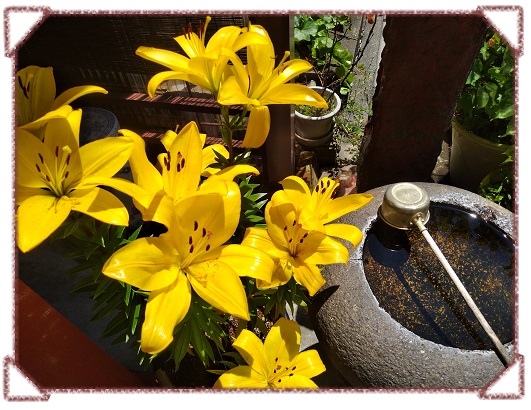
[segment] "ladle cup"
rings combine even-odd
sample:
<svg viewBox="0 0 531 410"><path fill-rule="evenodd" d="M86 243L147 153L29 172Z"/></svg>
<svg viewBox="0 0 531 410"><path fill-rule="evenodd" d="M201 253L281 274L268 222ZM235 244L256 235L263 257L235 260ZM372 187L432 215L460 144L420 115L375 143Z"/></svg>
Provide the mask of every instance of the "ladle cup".
<svg viewBox="0 0 531 410"><path fill-rule="evenodd" d="M383 201L378 211L380 218L387 224L395 228L405 230L413 229L416 226L420 231L458 289L467 304L493 343L500 359L506 368L510 364L510 358L503 345L473 300L463 284L433 239L425 226L429 218L429 211L430 199L428 193L422 188L412 183L404 182L390 185L387 189L384 195Z"/></svg>

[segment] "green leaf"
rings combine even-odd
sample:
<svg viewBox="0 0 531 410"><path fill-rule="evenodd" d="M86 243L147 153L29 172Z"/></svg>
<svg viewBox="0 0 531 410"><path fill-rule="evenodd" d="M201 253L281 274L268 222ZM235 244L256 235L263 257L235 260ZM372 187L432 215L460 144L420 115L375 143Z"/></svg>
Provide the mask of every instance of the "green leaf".
<svg viewBox="0 0 531 410"><path fill-rule="evenodd" d="M123 303L123 300L122 295L118 294L114 294L112 298L109 301L104 307L97 311L91 319L92 321L96 321L101 319L114 310L121 304Z"/></svg>
<svg viewBox="0 0 531 410"><path fill-rule="evenodd" d="M478 108L482 108L486 107L489 101L489 95L482 86L477 89L476 96L476 104Z"/></svg>

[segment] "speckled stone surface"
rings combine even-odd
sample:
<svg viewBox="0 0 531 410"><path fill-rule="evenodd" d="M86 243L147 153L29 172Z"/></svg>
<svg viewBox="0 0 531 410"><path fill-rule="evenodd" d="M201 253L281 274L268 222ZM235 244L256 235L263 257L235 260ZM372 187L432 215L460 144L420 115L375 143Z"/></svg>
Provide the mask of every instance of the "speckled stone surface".
<svg viewBox="0 0 531 410"><path fill-rule="evenodd" d="M315 297L310 306L310 316L322 349L344 378L354 387L413 388L433 388L466 389L483 387L505 368L493 350L466 350L442 345L422 338L404 327L381 308L366 279L363 266L363 243L351 250L348 265L328 265L323 272L327 283ZM495 204L471 192L439 184L417 183L428 192L432 202L459 206L475 213L492 223L513 238L514 232L514 214ZM343 217L336 222L352 224L359 227L364 234L364 238L377 218L377 211L387 187L383 186L370 191L374 198L369 205ZM505 345L511 356L514 348L510 343Z"/></svg>

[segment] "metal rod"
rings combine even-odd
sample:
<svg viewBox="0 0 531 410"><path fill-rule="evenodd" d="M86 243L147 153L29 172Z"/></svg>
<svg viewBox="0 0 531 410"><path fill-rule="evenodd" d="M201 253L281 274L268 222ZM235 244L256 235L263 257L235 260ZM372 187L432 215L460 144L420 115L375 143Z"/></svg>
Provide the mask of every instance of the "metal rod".
<svg viewBox="0 0 531 410"><path fill-rule="evenodd" d="M479 309L447 260L431 236L424 224L422 216L418 216L412 219L447 272L454 283L479 322L493 343L504 366L507 367L511 361L510 357L503 345Z"/></svg>

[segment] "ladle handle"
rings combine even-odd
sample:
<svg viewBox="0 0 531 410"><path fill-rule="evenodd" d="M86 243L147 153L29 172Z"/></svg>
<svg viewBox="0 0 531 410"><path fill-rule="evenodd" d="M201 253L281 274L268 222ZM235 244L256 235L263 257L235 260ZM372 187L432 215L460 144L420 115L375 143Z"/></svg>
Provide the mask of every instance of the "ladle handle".
<svg viewBox="0 0 531 410"><path fill-rule="evenodd" d="M421 217L413 218L413 221L417 226L435 254L447 272L479 322L489 337L494 344L505 367L507 367L511 360L503 345L487 321L454 271L424 225Z"/></svg>

